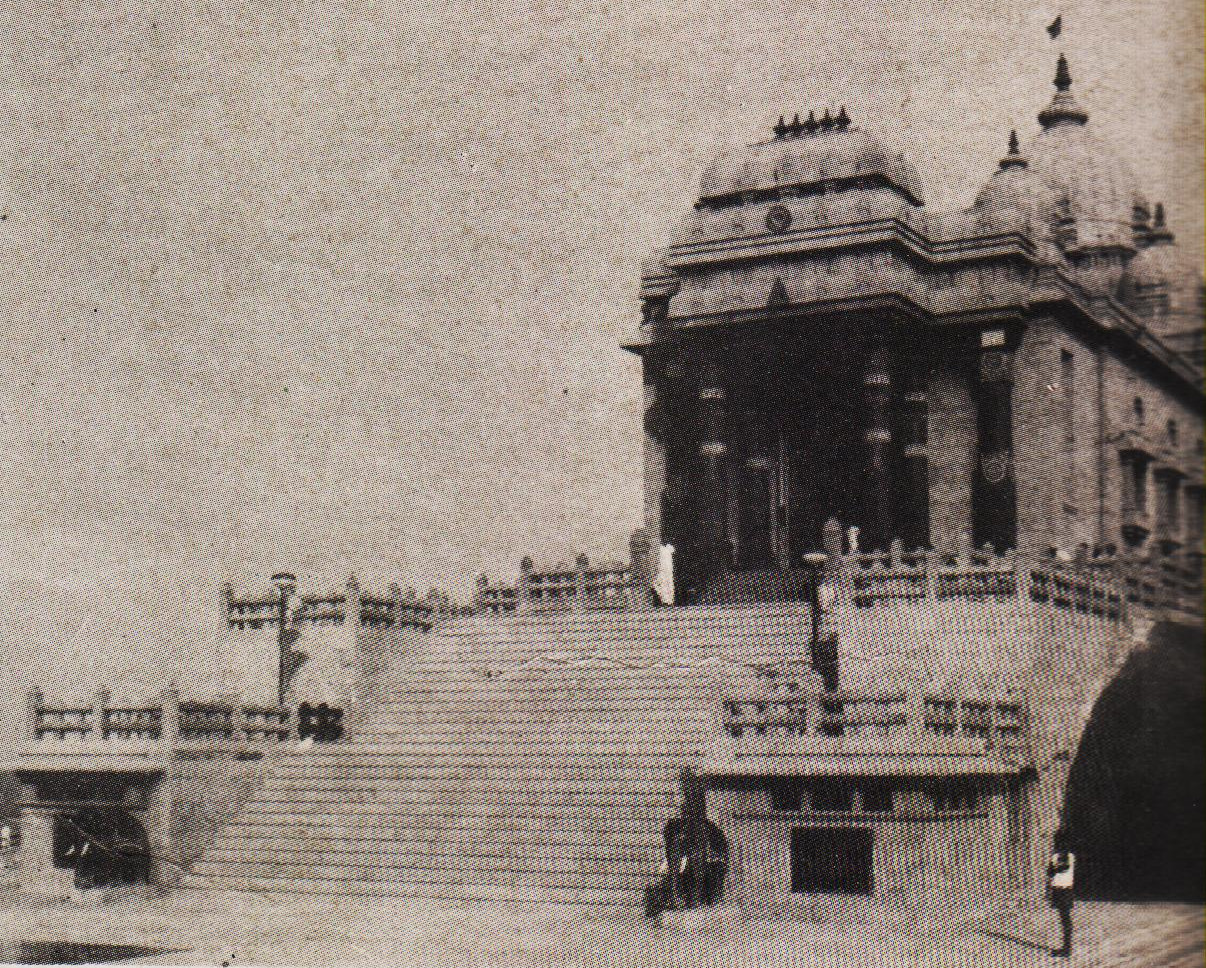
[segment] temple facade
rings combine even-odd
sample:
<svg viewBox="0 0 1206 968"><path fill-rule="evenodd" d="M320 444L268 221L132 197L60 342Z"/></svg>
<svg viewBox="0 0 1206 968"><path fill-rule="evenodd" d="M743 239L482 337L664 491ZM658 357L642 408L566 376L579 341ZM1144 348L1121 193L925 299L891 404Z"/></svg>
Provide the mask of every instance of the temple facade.
<svg viewBox="0 0 1206 968"><path fill-rule="evenodd" d="M644 514L651 541L672 547L674 596L679 601L707 601L736 573L793 573L810 550L835 551L930 548L951 554L974 547L1064 558L1105 554L1142 559L1171 556L1198 565L1202 539L1202 286L1196 270L1186 266L1159 203L1152 206L1129 167L1094 132L1089 113L1074 100L1069 65L1060 57L1052 102L1038 114L1039 132L1024 148L1016 136L970 208L946 213L927 210L918 174L906 159L841 112L779 122L766 141L722 155L703 174L698 198L671 245L649 262L643 276L640 338L627 347L642 357L645 395Z"/></svg>

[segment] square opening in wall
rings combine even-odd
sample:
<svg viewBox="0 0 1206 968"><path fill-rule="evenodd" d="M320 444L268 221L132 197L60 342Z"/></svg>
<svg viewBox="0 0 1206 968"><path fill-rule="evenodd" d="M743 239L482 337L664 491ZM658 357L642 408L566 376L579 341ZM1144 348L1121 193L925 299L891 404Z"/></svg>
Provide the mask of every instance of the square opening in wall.
<svg viewBox="0 0 1206 968"><path fill-rule="evenodd" d="M873 851L873 831L866 828L796 828L791 831L790 845L791 855L791 892L796 893L820 893L870 896L873 889L872 865Z"/></svg>
<svg viewBox="0 0 1206 968"><path fill-rule="evenodd" d="M823 782L813 786L810 791L810 806L813 811L832 812L851 812L853 808L853 789L849 784L837 782Z"/></svg>
<svg viewBox="0 0 1206 968"><path fill-rule="evenodd" d="M891 785L887 783L867 783L861 789L862 811L872 813L888 813L893 810L892 789Z"/></svg>

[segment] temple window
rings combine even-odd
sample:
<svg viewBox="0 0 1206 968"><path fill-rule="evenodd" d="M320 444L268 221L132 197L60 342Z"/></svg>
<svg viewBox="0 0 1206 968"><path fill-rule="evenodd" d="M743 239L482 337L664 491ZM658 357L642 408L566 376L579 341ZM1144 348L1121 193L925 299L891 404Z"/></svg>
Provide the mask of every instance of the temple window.
<svg viewBox="0 0 1206 968"><path fill-rule="evenodd" d="M853 808L853 790L848 784L833 782L819 783L810 790L810 806L813 811L828 812L851 812Z"/></svg>
<svg viewBox="0 0 1206 968"><path fill-rule="evenodd" d="M862 811L872 813L890 813L893 809L892 787L886 783L869 783L860 788Z"/></svg>
<svg viewBox="0 0 1206 968"><path fill-rule="evenodd" d="M1135 506L1135 511L1140 514L1147 513L1147 469L1145 461L1137 460L1131 464L1131 471L1133 478L1133 490Z"/></svg>
<svg viewBox="0 0 1206 968"><path fill-rule="evenodd" d="M979 803L978 792L973 785L964 781L950 781L936 785L931 794L934 811L939 813L954 812L973 812L977 810Z"/></svg>

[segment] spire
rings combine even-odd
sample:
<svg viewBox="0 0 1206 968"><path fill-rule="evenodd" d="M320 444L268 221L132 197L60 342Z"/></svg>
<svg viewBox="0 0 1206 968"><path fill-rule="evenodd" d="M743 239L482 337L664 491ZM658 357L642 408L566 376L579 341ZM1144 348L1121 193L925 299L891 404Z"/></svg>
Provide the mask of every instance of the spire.
<svg viewBox="0 0 1206 968"><path fill-rule="evenodd" d="M773 131L776 140L782 140L786 135L788 129L783 115L779 117L778 123L774 126Z"/></svg>
<svg viewBox="0 0 1206 968"><path fill-rule="evenodd" d="M840 109L835 121L835 127L840 131L844 131L848 129L851 123L851 119L847 113L844 104Z"/></svg>
<svg viewBox="0 0 1206 968"><path fill-rule="evenodd" d="M1160 202L1155 205L1154 216L1148 237L1149 244L1153 245L1160 244L1172 244L1175 240L1174 234L1167 228L1164 205Z"/></svg>
<svg viewBox="0 0 1206 968"><path fill-rule="evenodd" d="M1000 161L1000 168L1005 169L1011 167L1027 167L1028 163L1028 159L1021 154L1018 137L1016 130L1011 130L1010 135L1007 154Z"/></svg>
<svg viewBox="0 0 1206 968"><path fill-rule="evenodd" d="M1066 57L1062 53L1058 60L1054 83L1056 93L1048 107L1039 113L1038 120L1045 130L1062 123L1085 124L1088 119L1088 114L1076 102L1070 91L1072 83L1070 71Z"/></svg>
<svg viewBox="0 0 1206 968"><path fill-rule="evenodd" d="M827 131L833 128L833 120L828 109L826 109L820 121L820 130Z"/></svg>
<svg viewBox="0 0 1206 968"><path fill-rule="evenodd" d="M811 134L816 132L819 126L813 111L810 111L808 117L803 126L803 130L807 133Z"/></svg>
<svg viewBox="0 0 1206 968"><path fill-rule="evenodd" d="M1070 90L1072 82L1068 63L1065 55L1061 53L1058 59L1056 73L1054 80L1054 85L1058 91L1063 92Z"/></svg>

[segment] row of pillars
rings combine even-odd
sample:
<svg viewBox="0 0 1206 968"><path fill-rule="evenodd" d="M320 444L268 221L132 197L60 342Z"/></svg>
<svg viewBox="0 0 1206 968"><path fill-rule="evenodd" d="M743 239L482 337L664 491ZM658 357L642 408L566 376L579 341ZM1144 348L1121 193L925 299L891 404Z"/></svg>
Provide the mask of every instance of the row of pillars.
<svg viewBox="0 0 1206 968"><path fill-rule="evenodd" d="M876 339L867 355L862 377L865 426L866 501L863 522L864 548L887 547L893 538L903 534L911 545L924 545L928 539L928 458L926 438L927 402L923 386L924 372L914 374L916 384L898 397L894 390L892 354L885 339ZM715 574L727 564L729 537L727 522L728 394L723 366L715 357L704 360L698 369L697 412L699 474L695 481L697 517L695 524L700 571L707 575ZM903 455L904 479L898 479L897 454ZM904 513L906 520L897 520L897 503L900 496Z"/></svg>
<svg viewBox="0 0 1206 968"><path fill-rule="evenodd" d="M925 387L929 367L914 360L901 373L908 378L902 393L895 385L894 373L899 370L887 333L874 336L865 355L862 377L864 425L865 496L862 533L864 549L886 548L894 538L901 537L911 547L929 543L928 403ZM1016 499L1013 472L1012 410L1013 362L1009 335L1003 330L984 330L977 365L977 463L974 486L974 516L969 525L974 546L991 545L999 551L1016 545ZM698 477L694 480L696 517L693 525L700 577L706 581L728 566L729 534L727 522L728 390L719 352L698 355L692 364L698 436ZM667 366L666 375L671 384L685 379L687 366L680 362ZM647 382L655 402L665 410L666 402L656 400L660 388ZM687 387L668 387L675 396ZM664 478L665 464L653 472Z"/></svg>

